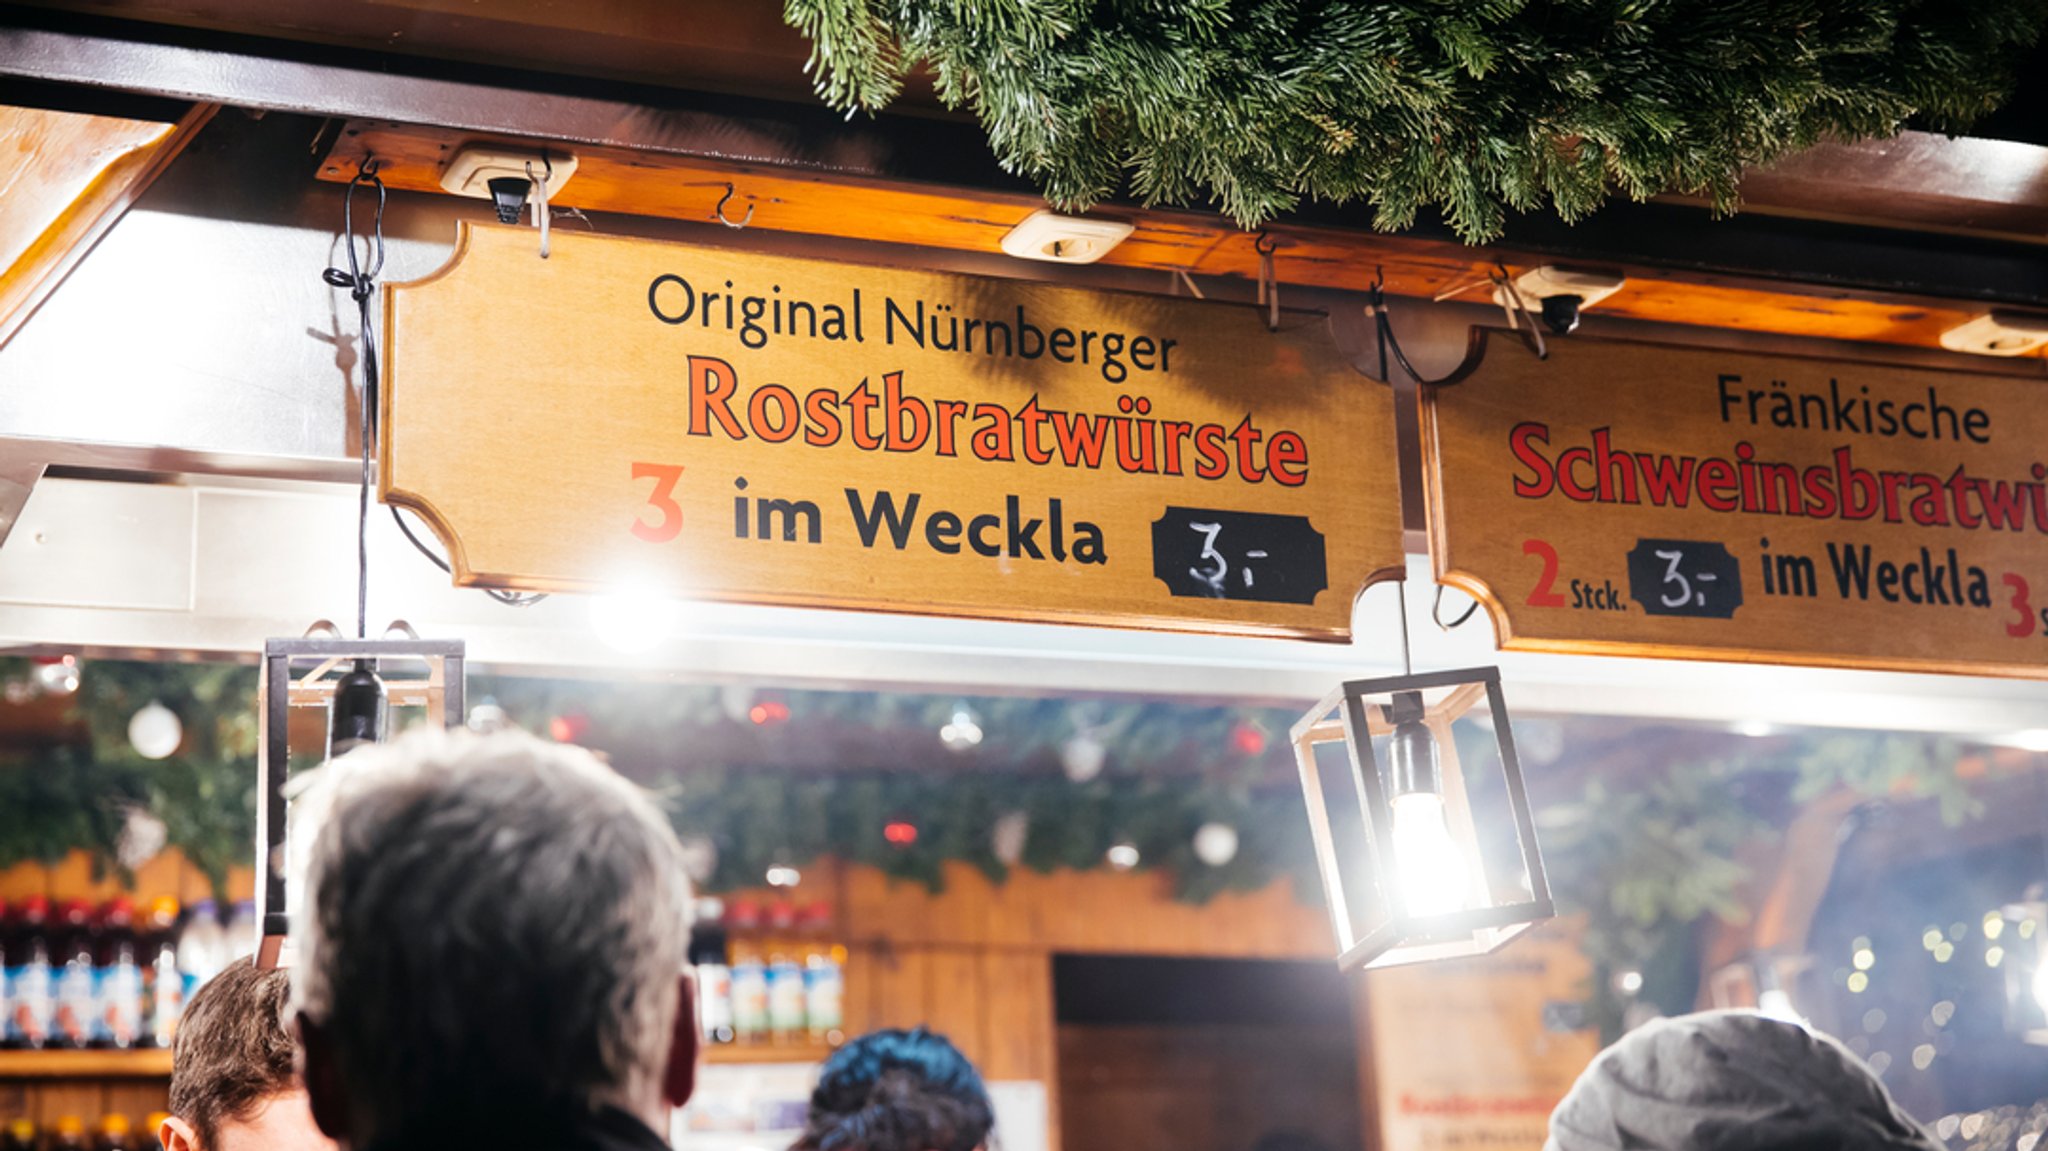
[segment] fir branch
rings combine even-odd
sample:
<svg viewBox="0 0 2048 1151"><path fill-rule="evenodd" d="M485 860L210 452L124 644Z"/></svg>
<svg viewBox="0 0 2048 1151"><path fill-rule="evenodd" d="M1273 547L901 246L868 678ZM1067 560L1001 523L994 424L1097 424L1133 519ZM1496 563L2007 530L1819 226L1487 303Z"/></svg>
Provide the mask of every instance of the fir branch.
<svg viewBox="0 0 2048 1151"><path fill-rule="evenodd" d="M1615 190L1638 200L1670 191L1704 196L1721 212L1737 207L1741 173L1826 138L1856 140L1893 135L1912 118L1943 131L1961 128L1998 106L2048 15L2048 0L1983 0L1939 5L1921 0L1405 0L1390 3L1320 0L785 0L785 19L810 40L817 92L836 109L878 111L895 98L912 69L928 69L941 100L976 114L1002 167L1037 182L1054 204L1074 211L1122 194L1147 205L1205 200L1250 229L1310 198L1372 204L1376 228L1405 229L1425 206L1439 211L1468 243L1496 238L1512 212L1550 207L1569 222L1583 217Z"/></svg>

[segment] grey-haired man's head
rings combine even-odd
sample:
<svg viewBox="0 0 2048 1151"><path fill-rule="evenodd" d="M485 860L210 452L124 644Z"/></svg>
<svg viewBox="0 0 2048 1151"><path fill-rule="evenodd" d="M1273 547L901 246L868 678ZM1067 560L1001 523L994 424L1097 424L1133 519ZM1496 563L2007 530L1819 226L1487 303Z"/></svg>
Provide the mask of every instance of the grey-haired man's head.
<svg viewBox="0 0 2048 1151"><path fill-rule="evenodd" d="M587 752L523 735L424 732L347 756L308 861L305 907L295 916L300 965L294 979L307 1085L316 1118L329 1134L350 1144L474 1135L491 1128L618 1107L659 1130L667 1106L685 1102L693 1084L697 1032L686 977L691 894L671 827L646 795Z"/></svg>

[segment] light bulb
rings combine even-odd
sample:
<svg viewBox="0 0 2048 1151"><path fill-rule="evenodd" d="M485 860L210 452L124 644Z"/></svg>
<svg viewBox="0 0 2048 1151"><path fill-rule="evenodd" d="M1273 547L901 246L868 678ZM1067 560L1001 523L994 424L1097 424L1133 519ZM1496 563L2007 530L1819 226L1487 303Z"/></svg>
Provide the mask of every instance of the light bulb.
<svg viewBox="0 0 2048 1151"><path fill-rule="evenodd" d="M628 586L592 597L590 601L590 622L599 639L614 650L627 655L643 654L653 650L671 637L677 629L682 613L679 602L648 589Z"/></svg>
<svg viewBox="0 0 2048 1151"><path fill-rule="evenodd" d="M1428 791L1417 791L1395 796L1392 801L1392 845L1400 876L1400 895L1406 914L1415 917L1435 916L1465 909L1467 905L1469 884L1466 860L1450 833L1442 795Z"/></svg>
<svg viewBox="0 0 2048 1151"><path fill-rule="evenodd" d="M2033 997L2044 1013L2048 1013L2048 956L2044 956L2042 961L2036 967L2031 982L2031 990Z"/></svg>
<svg viewBox="0 0 2048 1151"><path fill-rule="evenodd" d="M177 751L182 741L182 725L176 714L160 702L153 699L132 716L126 732L137 753L146 759L157 760L166 758Z"/></svg>

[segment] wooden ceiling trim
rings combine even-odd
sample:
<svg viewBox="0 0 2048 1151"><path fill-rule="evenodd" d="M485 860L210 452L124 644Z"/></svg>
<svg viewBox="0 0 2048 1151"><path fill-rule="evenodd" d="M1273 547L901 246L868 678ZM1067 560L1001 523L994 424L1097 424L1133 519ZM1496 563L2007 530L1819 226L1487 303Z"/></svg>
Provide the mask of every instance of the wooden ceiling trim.
<svg viewBox="0 0 2048 1151"><path fill-rule="evenodd" d="M216 104L195 104L179 120L163 122L18 106L0 107L0 138L8 141L0 155L0 302L0 346L9 338L104 234L168 166L218 109Z"/></svg>
<svg viewBox="0 0 2048 1151"><path fill-rule="evenodd" d="M867 176L616 148L577 147L578 169L553 202L580 209L710 222L730 187L729 219L753 213L750 226L771 230L989 253L1014 224L1043 204L1036 196L883 180ZM1981 305L1812 285L1794 285L1624 264L1628 285L1598 306L1601 314L1645 321L1804 337L1936 348L1940 333L1981 313ZM1506 248L1472 248L1449 241L1283 222L1267 229L1280 247L1277 266L1282 282L1349 291L1363 290L1383 269L1388 292L1421 299L1482 279L1498 260L1516 269L1546 262L1542 256ZM1247 279L1258 275L1257 237L1212 214L1158 209L1102 212L1134 222L1134 234L1102 260L1106 264ZM388 187L438 193L442 165L474 134L429 126L351 120L337 136L318 173L322 180L346 182L372 154Z"/></svg>

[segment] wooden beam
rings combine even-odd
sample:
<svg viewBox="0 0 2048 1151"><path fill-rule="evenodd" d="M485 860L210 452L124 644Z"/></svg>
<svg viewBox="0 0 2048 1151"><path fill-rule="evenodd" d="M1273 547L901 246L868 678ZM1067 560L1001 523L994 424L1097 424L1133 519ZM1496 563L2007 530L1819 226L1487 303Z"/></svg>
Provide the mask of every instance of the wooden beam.
<svg viewBox="0 0 2048 1151"><path fill-rule="evenodd" d="M610 147L574 147L579 169L552 202L581 209L711 222L726 196L725 217L765 229L989 253L998 251L1001 236L1044 202L1029 194L882 179L866 175ZM1244 279L1258 275L1256 240L1263 233L1278 245L1277 274L1284 283L1352 291L1362 290L1383 273L1387 292L1427 299L1462 285L1479 290L1498 261L1519 269L1548 261L1539 254L1365 230L1282 222L1258 234L1241 231L1221 216L1180 210L1104 211L1135 223L1133 236L1103 258L1105 264ZM1623 265L1629 284L1599 305L1599 313L1642 321L1934 348L1941 332L1979 314L1981 305L1839 287L1742 280L1712 273ZM439 193L439 176L449 157L476 137L457 129L351 120L318 169L321 180L345 182L373 155L388 187ZM539 150L549 142L497 140Z"/></svg>
<svg viewBox="0 0 2048 1151"><path fill-rule="evenodd" d="M2 346L113 224L125 213L218 109L216 104L195 104L177 121L163 122L21 106L0 106L0 138L8 142L0 152L0 342Z"/></svg>

